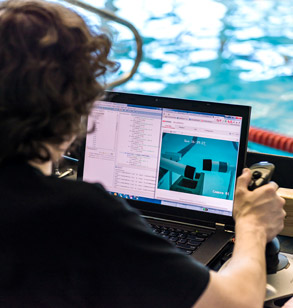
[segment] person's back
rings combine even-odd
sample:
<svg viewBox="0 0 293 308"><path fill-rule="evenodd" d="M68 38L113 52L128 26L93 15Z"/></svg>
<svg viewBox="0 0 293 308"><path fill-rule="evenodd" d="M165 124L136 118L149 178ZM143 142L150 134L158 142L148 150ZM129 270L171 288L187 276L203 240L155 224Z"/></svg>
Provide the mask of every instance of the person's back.
<svg viewBox="0 0 293 308"><path fill-rule="evenodd" d="M106 218L100 219L88 206L87 199L81 200L85 197L82 187L73 182L45 176L35 168L23 163L9 163L4 166L0 166L0 193L1 197L0 212L0 223L1 243L0 258L1 262L0 295L0 307L96 307L100 301L103 308L103 301L100 293L102 281L98 277L102 276L101 260L99 251L103 246L103 236L100 240L100 248L93 239L102 233ZM91 226L91 219L94 215L96 221Z"/></svg>
<svg viewBox="0 0 293 308"><path fill-rule="evenodd" d="M1 307L77 307L122 307L148 307L153 304L159 307L178 307L179 303L189 308L205 286L208 280L208 271L203 267L198 266L186 256L177 252L172 245L158 236L154 236L135 211L131 210L127 205L111 197L101 186L79 182L59 179L53 176L46 176L37 169L25 163L6 163L0 167L0 193L1 197L0 216L1 250L1 262L3 270L0 280ZM154 273L160 274L154 278ZM166 271L160 272L165 267Z"/></svg>
<svg viewBox="0 0 293 308"><path fill-rule="evenodd" d="M115 229L114 212L115 204L111 204L111 211L106 203L110 198L101 187L63 180L53 177L44 176L41 172L27 164L19 163L8 163L4 166L0 166L0 190L1 200L0 213L1 255L0 299L1 307L30 307L107 307L114 299L113 308L117 299L111 297L112 291L119 281L119 277L114 276L119 270L113 270L117 266L122 267L126 256L122 253L119 259L114 263L111 257L104 257L108 254L116 257L115 249L122 250L111 231ZM100 197L97 201L96 195Z"/></svg>

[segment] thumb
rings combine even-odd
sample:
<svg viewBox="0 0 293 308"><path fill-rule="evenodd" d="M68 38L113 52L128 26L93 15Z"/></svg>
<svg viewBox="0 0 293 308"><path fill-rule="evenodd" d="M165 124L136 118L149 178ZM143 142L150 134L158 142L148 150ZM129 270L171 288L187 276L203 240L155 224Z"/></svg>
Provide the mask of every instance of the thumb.
<svg viewBox="0 0 293 308"><path fill-rule="evenodd" d="M250 169L246 168L244 168L242 172L242 175L239 176L237 180L237 186L241 187L245 187L247 189L249 182L250 184L252 174Z"/></svg>

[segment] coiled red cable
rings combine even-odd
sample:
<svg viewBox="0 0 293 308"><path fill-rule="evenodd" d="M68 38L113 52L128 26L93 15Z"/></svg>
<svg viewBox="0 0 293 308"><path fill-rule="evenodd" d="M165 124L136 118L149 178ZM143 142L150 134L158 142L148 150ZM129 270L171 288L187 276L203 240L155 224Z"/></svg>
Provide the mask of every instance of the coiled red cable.
<svg viewBox="0 0 293 308"><path fill-rule="evenodd" d="M257 128L253 127L250 127L249 132L249 141L250 141L270 147L281 150L286 152L293 153L293 138L288 136L282 135L272 132Z"/></svg>

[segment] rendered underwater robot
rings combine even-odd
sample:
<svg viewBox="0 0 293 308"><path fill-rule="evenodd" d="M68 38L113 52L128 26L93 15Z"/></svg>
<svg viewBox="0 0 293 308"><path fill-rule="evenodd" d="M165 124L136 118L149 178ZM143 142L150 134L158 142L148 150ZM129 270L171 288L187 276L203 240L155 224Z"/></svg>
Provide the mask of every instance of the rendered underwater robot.
<svg viewBox="0 0 293 308"><path fill-rule="evenodd" d="M194 146L200 142L197 137L192 137L188 143L188 145L183 147L180 151L176 152L166 151L162 151L161 155L158 188L181 192L192 194L203 195L205 178L211 180L210 173L231 173L231 171L235 171L235 167L232 166L225 162L209 159L197 159L191 160L189 164L183 158ZM227 183L227 192L229 192L231 185L232 175ZM213 186L216 184L209 181L209 185ZM226 198L229 194L222 193ZM163 135L163 139L167 136ZM207 177L208 173L210 177Z"/></svg>

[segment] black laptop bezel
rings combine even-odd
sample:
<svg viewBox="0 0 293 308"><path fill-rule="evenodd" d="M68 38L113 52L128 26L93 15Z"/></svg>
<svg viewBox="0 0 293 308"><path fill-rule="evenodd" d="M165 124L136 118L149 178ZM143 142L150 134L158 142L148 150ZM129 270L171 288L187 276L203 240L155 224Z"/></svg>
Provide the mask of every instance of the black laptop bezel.
<svg viewBox="0 0 293 308"><path fill-rule="evenodd" d="M251 110L250 106L220 103L216 102L192 100L186 99L139 94L129 93L110 91L106 91L103 100L116 103L120 103L136 105L142 105L152 107L158 107L210 113L212 114L229 115L242 117L241 135L239 145L239 154L238 159L237 176L239 176L246 164L246 156ZM153 217L153 216L165 219L178 221L198 225L204 224L206 226L215 227L216 223L225 225L226 229L234 230L234 222L233 218L229 216L189 210L175 207L144 202L128 199L129 204L140 211L143 215ZM78 166L77 178L81 180L83 176L85 145L85 137L80 147L80 154Z"/></svg>

